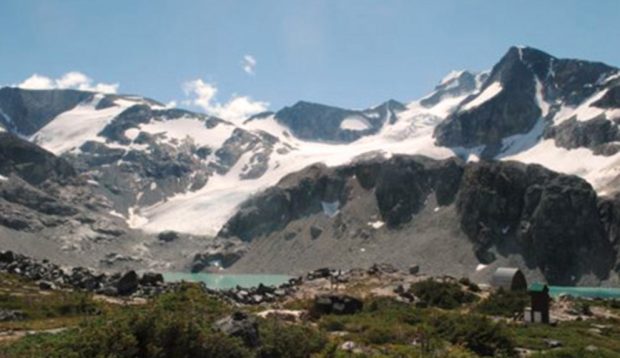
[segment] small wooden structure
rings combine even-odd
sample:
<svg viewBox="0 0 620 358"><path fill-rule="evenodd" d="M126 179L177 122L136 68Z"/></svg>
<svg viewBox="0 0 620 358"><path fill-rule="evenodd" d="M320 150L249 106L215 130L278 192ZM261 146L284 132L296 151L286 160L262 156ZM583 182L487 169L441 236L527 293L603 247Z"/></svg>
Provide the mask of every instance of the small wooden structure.
<svg viewBox="0 0 620 358"><path fill-rule="evenodd" d="M526 279L524 275L518 268L506 267L499 267L495 272L492 277L491 282L492 286L497 288L501 288L507 291L527 291L527 283Z"/></svg>
<svg viewBox="0 0 620 358"><path fill-rule="evenodd" d="M546 284L538 283L534 283L529 286L528 290L531 300L531 307L525 311L524 318L526 322L537 323L541 323L550 324L550 313L549 315L551 298L549 294L549 289Z"/></svg>

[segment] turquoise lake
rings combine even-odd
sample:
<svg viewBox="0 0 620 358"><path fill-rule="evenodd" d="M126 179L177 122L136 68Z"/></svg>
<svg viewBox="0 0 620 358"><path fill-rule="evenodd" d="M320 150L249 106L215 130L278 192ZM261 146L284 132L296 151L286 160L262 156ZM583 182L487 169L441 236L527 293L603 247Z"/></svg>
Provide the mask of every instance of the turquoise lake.
<svg viewBox="0 0 620 358"><path fill-rule="evenodd" d="M163 273L164 280L171 282L179 281L200 282L204 282L208 288L215 289L229 289L238 286L246 288L255 287L262 283L262 284L267 286L276 285L276 286L287 282L292 277L285 275L263 274L227 274L205 273L180 273L174 272L172 273Z"/></svg>
<svg viewBox="0 0 620 358"><path fill-rule="evenodd" d="M554 297L560 296L561 294L570 295L576 297L591 298L620 299L620 288L591 287L575 287L553 286L549 286L549 294Z"/></svg>

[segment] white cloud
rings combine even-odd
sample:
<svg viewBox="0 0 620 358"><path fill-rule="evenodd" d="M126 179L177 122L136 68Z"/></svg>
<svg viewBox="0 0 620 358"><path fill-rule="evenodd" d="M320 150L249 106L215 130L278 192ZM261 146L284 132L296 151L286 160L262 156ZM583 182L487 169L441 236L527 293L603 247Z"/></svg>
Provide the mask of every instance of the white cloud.
<svg viewBox="0 0 620 358"><path fill-rule="evenodd" d="M93 83L93 80L84 74L76 71L72 71L65 74L59 78L54 79L44 76L38 74L34 74L16 86L17 87L25 89L73 89L106 93L116 93L120 84Z"/></svg>
<svg viewBox="0 0 620 358"><path fill-rule="evenodd" d="M205 82L201 79L191 80L187 82L183 85L183 89L186 95L193 97L189 102L193 105L201 108L208 112L212 105L211 103L215 96L217 92L217 88L213 85Z"/></svg>
<svg viewBox="0 0 620 358"><path fill-rule="evenodd" d="M214 84L204 82L201 78L184 83L183 88L186 95L191 98L181 103L201 108L208 114L235 122L243 120L253 115L267 110L269 103L261 101L256 101L248 96L243 96L233 95L227 103L221 103L216 100L217 88Z"/></svg>
<svg viewBox="0 0 620 358"><path fill-rule="evenodd" d="M242 63L242 67L244 71L245 72L250 75L254 75L255 73L255 68L257 64L257 62L255 58L251 55L244 55Z"/></svg>

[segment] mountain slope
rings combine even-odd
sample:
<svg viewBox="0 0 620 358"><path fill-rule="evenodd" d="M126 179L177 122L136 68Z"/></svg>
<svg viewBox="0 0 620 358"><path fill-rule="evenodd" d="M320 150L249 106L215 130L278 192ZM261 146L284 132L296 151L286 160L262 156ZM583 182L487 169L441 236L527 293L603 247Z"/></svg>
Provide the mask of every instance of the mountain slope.
<svg viewBox="0 0 620 358"><path fill-rule="evenodd" d="M578 261L578 270L568 275L557 272L581 249L593 255L616 250L616 198L620 160L620 72L614 67L594 62L557 58L536 49L513 46L488 72L455 71L444 78L429 95L405 105L392 100L375 107L359 110L345 109L302 101L274 113L262 113L238 123L182 109L168 108L148 98L67 90L34 91L15 88L0 88L0 134L7 138L1 152L0 173L12 185L4 211L16 213L13 218L28 218L27 224L5 223L0 226L4 237L16 244L19 238L37 233L62 247L74 247L91 262L151 265L185 267L193 261L199 269L215 258L238 269L249 268L289 271L298 266L310 269L319 264L315 258L338 259L350 266L359 261L387 258L395 262L412 262L445 249L445 270L455 261L464 274L496 255L496 263L513 261L553 280L570 283L603 280L616 258L606 258L595 271L596 263ZM288 183L305 188L336 185L326 199L298 209L279 194L254 208L252 202ZM342 191L353 179L342 173L372 157L369 167L392 175L398 189L371 186ZM566 235L568 253L557 259L545 256L541 262L531 250L546 252L563 240L523 246L532 237L516 232L522 221L532 223L552 239ZM403 153L447 161L456 172L470 173L474 184L465 188L466 174L446 173L455 182L445 183L435 178L433 160L402 160ZM15 202L19 191L32 193L33 201L67 204L72 214L59 218L24 202ZM314 234L346 238L329 245L294 239L288 224ZM576 227L567 233L543 226L545 219L561 220L546 211L557 206ZM459 194L483 197L492 191L491 202L454 200L443 204L438 183ZM587 181L516 164L473 164L481 159L540 164L559 173L576 175ZM510 220L511 253L500 252L496 241L504 227L502 220ZM338 223L343 209L355 223L353 233L346 228L311 230L315 222L330 228ZM583 205L583 213L575 213L572 204L560 201L558 190ZM290 212L274 224L268 216L286 203ZM340 168L317 184L313 176L331 172L315 163ZM264 222L238 220L250 210L250 215L268 215ZM528 183L522 175L541 174L540 182ZM439 209L418 200L423 196L438 202ZM386 199L379 200L371 194L385 189ZM178 238L164 245L156 236ZM357 201L346 209L338 205L351 200ZM43 223L63 222L52 230ZM504 178L516 188L503 188ZM514 212L507 203L520 202ZM269 256L275 267L261 262ZM357 246L357 237L363 237L364 247ZM525 210L531 199L538 205ZM463 218L473 216L472 223L463 223ZM353 200L339 195L360 195ZM393 247L403 247L403 252L393 252ZM106 226L121 234L111 235ZM291 178L305 177L299 184ZM478 237L488 232L492 239ZM437 265L427 268L443 272ZM407 241L412 234L420 240ZM501 196L515 190L514 196ZM594 215L596 205L602 214Z"/></svg>

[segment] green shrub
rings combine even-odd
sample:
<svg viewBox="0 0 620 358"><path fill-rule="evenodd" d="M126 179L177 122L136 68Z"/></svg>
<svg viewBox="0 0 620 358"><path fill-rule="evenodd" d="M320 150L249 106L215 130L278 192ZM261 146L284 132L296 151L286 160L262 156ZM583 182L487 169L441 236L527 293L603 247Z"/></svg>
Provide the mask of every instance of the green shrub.
<svg viewBox="0 0 620 358"><path fill-rule="evenodd" d="M529 301L529 297L526 292L514 291L506 291L501 288L500 289L492 293L478 305L477 310L481 313L497 316L513 317L517 314L522 314Z"/></svg>
<svg viewBox="0 0 620 358"><path fill-rule="evenodd" d="M599 358L609 358L618 357L618 353L613 352L606 350L601 349L591 350L591 351L581 348L577 349L571 348L560 348L562 349L557 349L535 354L530 357L535 358Z"/></svg>
<svg viewBox="0 0 620 358"><path fill-rule="evenodd" d="M325 347L327 343L327 339L324 334L312 328L304 326L289 324L273 319L267 319L261 321L259 325L259 331L261 343L256 356L260 358L302 358L309 357L313 354L321 352Z"/></svg>
<svg viewBox="0 0 620 358"><path fill-rule="evenodd" d="M211 326L214 320L228 312L228 308L221 302L203 294L198 287L189 285L177 292L163 295L145 307L125 307L107 315L83 322L78 328L53 337L38 337L32 340L24 339L9 348L7 356L54 357L251 357L249 350L242 345L240 340L213 332Z"/></svg>
<svg viewBox="0 0 620 358"><path fill-rule="evenodd" d="M441 337L455 345L460 345L471 351L483 356L514 356L514 343L512 338L503 325L493 322L484 316L474 315L454 315L442 314L435 317L431 320L431 325Z"/></svg>
<svg viewBox="0 0 620 358"><path fill-rule="evenodd" d="M472 292L480 292L481 290L479 286L468 278L466 277L462 277L464 278L459 279L459 283L467 287L468 290Z"/></svg>
<svg viewBox="0 0 620 358"><path fill-rule="evenodd" d="M430 279L418 282L413 284L410 290L420 301L422 305L427 306L437 307L445 309L454 309L464 304L473 302L476 300L476 296L469 292L463 291L461 287L458 283L448 282L441 282Z"/></svg>

